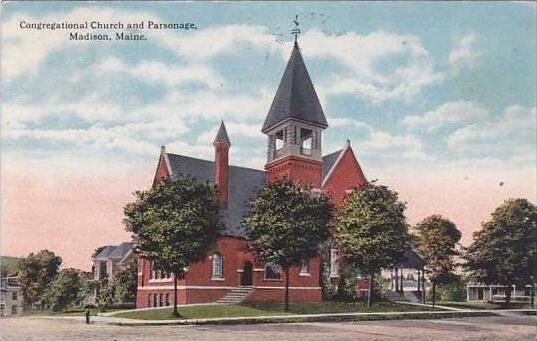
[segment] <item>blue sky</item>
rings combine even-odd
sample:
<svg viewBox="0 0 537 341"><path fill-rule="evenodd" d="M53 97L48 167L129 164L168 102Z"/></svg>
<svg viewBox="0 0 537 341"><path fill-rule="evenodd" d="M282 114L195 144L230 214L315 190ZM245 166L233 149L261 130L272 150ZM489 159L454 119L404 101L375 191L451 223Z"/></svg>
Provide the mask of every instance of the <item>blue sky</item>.
<svg viewBox="0 0 537 341"><path fill-rule="evenodd" d="M162 22L195 22L199 30L158 32L178 38L177 43L150 37L147 43L108 43L96 42L72 43L65 39L66 32L40 32L35 39L42 44L53 35L56 41L39 56L23 65L3 82L3 103L9 105L51 105L50 114L24 121L27 135L4 139L4 150L65 152L82 147L87 152L118 154L122 156L152 157L150 149L125 151L120 145L95 147L95 143L60 143L54 138L30 136L31 129L47 130L88 129L94 127L117 128L141 118L128 114L141 106L161 103L177 95L188 97L196 96L221 101L234 100L253 107L237 115L231 110L179 119L177 133L159 137L154 130L150 137L137 140L155 146L172 143L178 139L191 145L201 145L200 133L214 130L220 117L231 123L249 124L247 132L240 128L232 138L237 151L243 150L253 167L263 165L263 147L253 152L249 147L262 136L254 137L255 128L263 119L282 72L289 49L292 14L299 14L303 32L301 43L305 59L328 117L336 120L326 134L326 151L337 149L346 135L357 143L364 142L364 151L381 164L385 152L394 157L401 154L401 148L415 157L443 162L472 158L511 158L514 145L534 148L534 130L522 135L505 133L503 139L467 136L459 144L449 137L469 124L499 123L507 108L518 105L520 110L531 111L535 104L536 77L535 68L535 7L527 3L310 3L307 7L300 3L81 3L8 3L3 14L6 27L22 19L87 19L91 20L153 17ZM140 75L140 68L149 63L163 73L168 69L187 72L205 72L204 76L172 80L166 84L162 78L147 79ZM78 113L61 106L87 100L87 105L111 106L120 111L113 119ZM454 110L460 113L457 122L440 122L432 134L427 131L429 123L405 124L405 117L431 115L433 121L444 119L434 115L447 103L443 115L452 116ZM214 49L211 39L221 32L228 38L224 45ZM96 73L90 70L107 64L112 70ZM19 30L13 33L23 40L30 35ZM9 55L11 38L9 31L5 40ZM350 119L360 124L347 124L336 119ZM197 105L179 101L167 104ZM167 115L152 118L162 122ZM249 159L252 152L257 156L255 160ZM22 58L33 58L29 52ZM9 60L3 66L11 69Z"/></svg>
<svg viewBox="0 0 537 341"><path fill-rule="evenodd" d="M458 181L471 181L448 199L454 202L470 190L497 197L524 195L535 201L536 124L535 120L536 66L536 5L530 2L372 2L368 3L280 2L253 3L99 2L3 2L2 23L2 143L4 182L14 181L9 174L28 173L27 160L32 159L32 170L44 178L67 177L87 173L107 173L113 167L139 168L136 176L149 178L161 145L166 144L169 151L208 159L213 157L212 141L220 120L225 119L232 142L231 163L262 168L265 160L265 139L259 130L275 92L292 47L292 19L298 13L302 31L298 41L330 126L324 134L324 154L339 149L349 137L367 176L381 179L400 190L408 201L428 195L412 189L426 183L440 190ZM123 21L195 22L197 31L146 31L147 42L71 42L66 31L34 31L18 29L19 21ZM513 185L499 193L496 188L490 193L483 189L506 180ZM472 222L482 220L483 212L474 215Z"/></svg>

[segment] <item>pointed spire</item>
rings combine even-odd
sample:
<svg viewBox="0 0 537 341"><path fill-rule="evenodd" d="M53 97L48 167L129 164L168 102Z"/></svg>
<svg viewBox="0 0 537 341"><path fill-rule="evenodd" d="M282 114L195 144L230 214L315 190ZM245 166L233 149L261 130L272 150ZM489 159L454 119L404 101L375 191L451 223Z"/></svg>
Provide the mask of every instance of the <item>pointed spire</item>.
<svg viewBox="0 0 537 341"><path fill-rule="evenodd" d="M273 101L262 128L262 132L264 133L277 124L288 119L295 119L309 123L322 128L326 128L328 124L311 80L301 55L298 43L295 41L291 56L289 60Z"/></svg>
<svg viewBox="0 0 537 341"><path fill-rule="evenodd" d="M226 143L230 145L231 145L231 143L229 139L225 125L223 120L222 120L218 131L214 141L212 145L216 145L218 143Z"/></svg>

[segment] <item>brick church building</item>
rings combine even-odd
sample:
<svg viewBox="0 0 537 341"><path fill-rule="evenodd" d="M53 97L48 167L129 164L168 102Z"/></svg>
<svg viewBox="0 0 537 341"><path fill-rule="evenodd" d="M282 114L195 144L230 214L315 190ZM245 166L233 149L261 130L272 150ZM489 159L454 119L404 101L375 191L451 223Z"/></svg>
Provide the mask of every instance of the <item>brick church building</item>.
<svg viewBox="0 0 537 341"><path fill-rule="evenodd" d="M285 280L277 264L259 263L247 249L247 241L240 227L240 221L248 212L248 201L254 197L257 189L269 182L286 177L298 182L308 184L328 194L336 205L342 201L348 191L365 184L366 180L348 139L342 149L326 155L322 154L321 143L323 131L328 128L328 124L300 52L299 45L295 42L291 55L276 93L261 130L267 137L267 160L264 171L229 164L228 152L232 144L222 121L213 144L215 149L215 160L205 160L166 152L162 147L154 182L162 181L177 174L189 174L198 181L213 183L218 189L218 198L224 213L225 231L213 253L204 260L190 266L184 279L178 282L178 303L183 304L207 302L258 302L283 301ZM137 308L165 306L171 305L173 300L173 278L168 274L152 269L150 260L139 259ZM304 260L301 266L290 269L290 302L306 301L315 302L321 301L320 257ZM332 277L338 277L337 250L332 250L329 272Z"/></svg>

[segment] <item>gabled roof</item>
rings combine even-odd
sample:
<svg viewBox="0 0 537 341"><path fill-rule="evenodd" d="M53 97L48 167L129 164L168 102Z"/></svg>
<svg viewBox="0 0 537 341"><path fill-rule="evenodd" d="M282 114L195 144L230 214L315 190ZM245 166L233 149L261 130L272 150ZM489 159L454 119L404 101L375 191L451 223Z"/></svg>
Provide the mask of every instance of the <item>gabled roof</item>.
<svg viewBox="0 0 537 341"><path fill-rule="evenodd" d="M338 159L340 155L345 149L341 149L339 150L334 152L323 156L323 179L326 179L325 178L333 167Z"/></svg>
<svg viewBox="0 0 537 341"><path fill-rule="evenodd" d="M240 222L249 212L248 202L255 197L257 190L265 185L266 181L266 171L249 168L229 165L229 187L228 207L223 211L225 228L224 234L234 236L245 236L240 226ZM177 154L165 153L171 168L172 176L179 174L188 174L198 181L214 184L215 163L212 161L204 160ZM326 167L331 168L336 159L333 155L341 152L336 152L323 157ZM323 176L325 175L323 170Z"/></svg>
<svg viewBox="0 0 537 341"><path fill-rule="evenodd" d="M109 254L108 258L120 260L124 258L129 252L130 251L134 249L134 243L130 242L124 242L119 245L119 246L115 247L113 251Z"/></svg>
<svg viewBox="0 0 537 341"><path fill-rule="evenodd" d="M95 261L118 260L122 260L129 252L133 250L135 246L133 242L124 242L117 246L105 246L103 250L93 258Z"/></svg>
<svg viewBox="0 0 537 341"><path fill-rule="evenodd" d="M230 140L228 136L226 128L224 122L222 121L216 136L214 141L213 144L220 143L226 143L230 144Z"/></svg>
<svg viewBox="0 0 537 341"><path fill-rule="evenodd" d="M107 245L109 246L105 246L101 252L94 257L94 260L106 260L110 254L115 248L117 246L113 246Z"/></svg>
<svg viewBox="0 0 537 341"><path fill-rule="evenodd" d="M404 259L398 264L397 265L398 268L407 269L422 269L426 264L425 260L416 252L413 250L407 250L404 255Z"/></svg>
<svg viewBox="0 0 537 341"><path fill-rule="evenodd" d="M328 124L311 80L302 57L297 43L296 42L273 101L262 128L262 133L279 123L291 119L295 119L307 122L314 125L326 128Z"/></svg>
<svg viewBox="0 0 537 341"><path fill-rule="evenodd" d="M244 235L240 229L240 222L243 217L247 215L249 210L248 203L250 199L254 198L256 193L259 188L265 185L266 179L265 171L229 165L229 187L228 207L224 211L225 235L240 236ZM203 160L181 155L167 153L172 171L172 176L179 174L188 174L200 182L207 182L214 184L215 163L213 161Z"/></svg>

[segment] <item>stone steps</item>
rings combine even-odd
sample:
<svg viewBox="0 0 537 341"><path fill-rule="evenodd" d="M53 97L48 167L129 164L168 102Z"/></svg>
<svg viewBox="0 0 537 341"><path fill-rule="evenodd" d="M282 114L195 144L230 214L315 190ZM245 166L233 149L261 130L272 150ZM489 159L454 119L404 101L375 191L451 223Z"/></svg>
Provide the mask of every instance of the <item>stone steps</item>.
<svg viewBox="0 0 537 341"><path fill-rule="evenodd" d="M253 292L254 288L252 287L239 287L231 289L224 297L223 297L217 300L216 303L227 304L238 304L242 302Z"/></svg>

